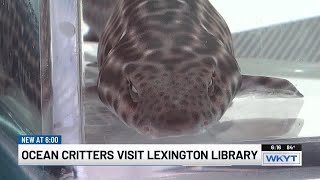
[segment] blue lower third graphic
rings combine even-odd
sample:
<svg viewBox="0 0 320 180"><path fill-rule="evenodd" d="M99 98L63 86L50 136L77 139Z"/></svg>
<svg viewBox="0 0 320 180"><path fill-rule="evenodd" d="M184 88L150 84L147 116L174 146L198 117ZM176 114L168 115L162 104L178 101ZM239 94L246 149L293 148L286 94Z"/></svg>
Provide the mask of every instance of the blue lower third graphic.
<svg viewBox="0 0 320 180"><path fill-rule="evenodd" d="M61 144L62 140L61 135L22 135L18 137L18 144Z"/></svg>

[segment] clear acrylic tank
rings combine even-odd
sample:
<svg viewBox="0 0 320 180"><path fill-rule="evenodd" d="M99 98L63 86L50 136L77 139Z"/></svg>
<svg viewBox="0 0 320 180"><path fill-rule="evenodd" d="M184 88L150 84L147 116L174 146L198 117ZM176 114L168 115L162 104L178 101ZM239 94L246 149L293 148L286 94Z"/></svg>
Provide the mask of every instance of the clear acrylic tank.
<svg viewBox="0 0 320 180"><path fill-rule="evenodd" d="M319 31L318 25L320 12L316 8L319 2L313 1L300 2L296 1L288 2L258 2L246 0L241 2L227 1L212 1L213 5L220 13L228 24L233 36L233 43L237 60L242 74L279 77L287 79L295 85L304 96L304 98L268 98L261 96L255 96L234 99L233 103L221 120L221 125L199 136L195 136L176 138L164 138L156 140L137 133L133 130L128 128L111 113L107 109L96 94L89 89L84 95L85 129L87 143L189 143L238 142L254 140L256 141L269 139L317 137L320 133L316 125L318 122L317 117L314 113L319 105L317 92L319 92L320 85L318 79L320 74L318 61L319 57L317 35ZM90 88L97 84L98 70L96 63L98 43L85 41L83 45L84 59L84 77L85 87ZM110 15L113 4L107 1L83 1L84 20L89 25L93 23L90 18L95 19L94 23L101 23L102 17ZM85 33L88 28L85 23L83 30ZM273 4L278 4L274 8Z"/></svg>
<svg viewBox="0 0 320 180"><path fill-rule="evenodd" d="M282 178L286 179L297 178L312 179L320 176L317 171L320 165L319 146L319 116L315 113L319 105L320 80L319 45L320 19L319 2L315 0L301 1L263 1L245 0L241 1L225 0L216 0L211 2L224 18L232 32L235 55L243 74L278 77L287 79L295 85L305 97L301 98L269 98L262 96L254 96L234 99L232 106L227 111L221 120L221 124L210 129L205 133L198 135L154 139L140 134L126 126L107 110L96 94L90 88L97 83L98 70L96 63L98 44L94 42L84 42L83 46L84 58L84 78L85 86L89 89L84 93L85 143L182 143L201 144L206 143L284 143L289 142L304 143L304 168L281 168L277 169L244 167L240 168L174 167L87 167L88 179L95 173L94 179L103 179L107 177L111 179L130 179L134 177L138 179L232 179L261 179ZM90 27L95 31L93 23L102 23L104 16L110 16L113 4L107 1L83 1L83 10L84 22L83 31L90 37ZM95 9L95 14L89 11Z"/></svg>
<svg viewBox="0 0 320 180"><path fill-rule="evenodd" d="M46 173L54 171L53 168L33 167L20 167L16 165L16 136L23 134L62 134L63 143L109 144L128 143L150 143L154 144L169 143L207 144L224 143L303 143L303 167L291 168L241 167L146 167L142 166L130 167L121 166L117 167L88 166L84 167L77 167L78 179L236 179L315 179L320 178L320 139L318 107L320 106L320 50L319 36L320 30L320 2L316 0L294 1L264 1L244 0L240 1L228 0L215 0L210 2L224 18L232 33L235 56L243 74L279 77L290 80L304 96L304 98L270 98L262 96L248 96L234 99L232 105L220 120L220 124L209 129L204 134L154 139L138 133L133 129L128 127L109 111L91 87L96 85L99 72L97 65L98 42L82 41L82 35L86 35L92 22L104 26L113 9L115 1L107 0L33 0L11 1L2 0L0 6L0 63L1 67L0 128L0 151L5 154L6 159L0 158L0 179L56 179ZM21 177L12 176L12 174L21 175ZM11 171L7 171L7 165ZM96 37L91 38L96 41Z"/></svg>

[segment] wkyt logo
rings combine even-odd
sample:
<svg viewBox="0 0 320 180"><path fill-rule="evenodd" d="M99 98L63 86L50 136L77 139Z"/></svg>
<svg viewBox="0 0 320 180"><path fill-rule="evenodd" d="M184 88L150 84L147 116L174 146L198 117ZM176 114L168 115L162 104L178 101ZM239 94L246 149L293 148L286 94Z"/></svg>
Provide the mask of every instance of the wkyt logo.
<svg viewBox="0 0 320 180"><path fill-rule="evenodd" d="M262 165L269 166L301 166L302 164L301 152L263 152L263 160Z"/></svg>

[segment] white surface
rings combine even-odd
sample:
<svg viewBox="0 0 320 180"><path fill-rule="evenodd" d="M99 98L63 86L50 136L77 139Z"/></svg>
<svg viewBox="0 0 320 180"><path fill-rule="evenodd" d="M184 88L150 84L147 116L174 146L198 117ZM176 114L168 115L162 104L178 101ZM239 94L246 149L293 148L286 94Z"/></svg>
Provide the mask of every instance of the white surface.
<svg viewBox="0 0 320 180"><path fill-rule="evenodd" d="M233 32L238 32L257 28L287 22L318 16L320 15L320 9L319 11L320 4L320 0L270 0L266 1L256 0L209 0L213 5L224 18L229 26L230 30Z"/></svg>
<svg viewBox="0 0 320 180"><path fill-rule="evenodd" d="M251 139L250 135L256 139L258 134L262 138L270 132L274 132L274 138L287 137L287 138L298 137L311 137L320 136L320 132L318 127L320 127L320 117L317 112L320 106L320 97L318 93L320 90L320 79L307 79L282 77L292 82L304 96L304 98L294 98L290 99L280 98L266 98L268 99L254 97L250 97L235 99L233 105L226 113L223 120L240 119L243 121L233 121L235 129L227 131L224 136L232 132L239 132L239 136L235 137L239 139L245 138L244 135ZM263 122L258 122L263 116ZM241 135L240 131L246 132ZM264 74L268 73L267 68ZM247 120L251 118L251 122ZM273 74L269 75L273 77Z"/></svg>
<svg viewBox="0 0 320 180"><path fill-rule="evenodd" d="M299 20L313 17L320 16L320 9L319 11L320 4L320 0L271 0L267 1L251 0L209 0L212 4L224 18L229 26L232 33L244 31L261 27L264 27L276 24ZM84 35L88 31L88 27L84 24L83 31Z"/></svg>
<svg viewBox="0 0 320 180"><path fill-rule="evenodd" d="M298 116L298 118L303 118L304 120L304 125L299 134L299 137L307 137L320 136L320 129L319 131L320 123L320 117L319 113L320 105L320 94L319 96L320 88L320 80L318 79L301 79L297 81L301 90L301 92L305 94L304 100L304 104Z"/></svg>

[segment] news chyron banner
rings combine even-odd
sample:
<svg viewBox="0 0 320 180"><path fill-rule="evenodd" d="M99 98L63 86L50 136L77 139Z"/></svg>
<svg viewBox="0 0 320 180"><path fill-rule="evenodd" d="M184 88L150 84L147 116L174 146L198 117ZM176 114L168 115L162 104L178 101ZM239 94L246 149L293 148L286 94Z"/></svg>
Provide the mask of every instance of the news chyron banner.
<svg viewBox="0 0 320 180"><path fill-rule="evenodd" d="M61 144L62 141L61 136L19 136L18 143L18 165L41 165L45 166L68 165L80 166L93 165L147 165L198 166L239 166L243 165L260 166L302 166L302 149L301 145L293 144L267 144L263 145L259 144Z"/></svg>

